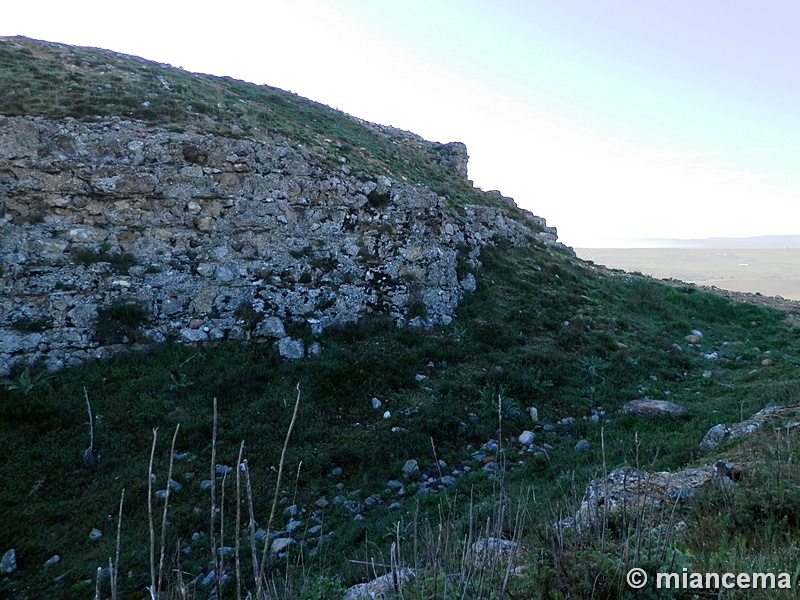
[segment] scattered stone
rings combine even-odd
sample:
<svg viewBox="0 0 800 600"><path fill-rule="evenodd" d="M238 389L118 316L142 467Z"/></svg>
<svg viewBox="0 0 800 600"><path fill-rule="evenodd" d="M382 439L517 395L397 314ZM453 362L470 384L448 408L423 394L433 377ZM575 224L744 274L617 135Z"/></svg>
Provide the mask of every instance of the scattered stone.
<svg viewBox="0 0 800 600"><path fill-rule="evenodd" d="M575 451L579 451L579 452L588 450L590 446L589 442L587 440L583 439L577 442L574 447Z"/></svg>
<svg viewBox="0 0 800 600"><path fill-rule="evenodd" d="M216 570L211 570L208 574L199 581L199 585L202 587L207 588L214 584L216 580Z"/></svg>
<svg viewBox="0 0 800 600"><path fill-rule="evenodd" d="M97 540L101 538L103 534L102 533L99 529L95 528L93 528L90 532L88 537L92 540Z"/></svg>
<svg viewBox="0 0 800 600"><path fill-rule="evenodd" d="M535 442L536 436L534 432L528 430L524 430L518 437L519 443L525 446L529 446Z"/></svg>
<svg viewBox="0 0 800 600"><path fill-rule="evenodd" d="M13 547L5 552L0 560L0 574L6 575L11 574L15 572L17 568L17 564L16 551Z"/></svg>
<svg viewBox="0 0 800 600"><path fill-rule="evenodd" d="M336 467L331 471L330 476L333 477L337 477L341 475L343 471L341 467Z"/></svg>
<svg viewBox="0 0 800 600"><path fill-rule="evenodd" d="M271 552L277 554L286 550L292 544L296 543L294 539L290 537L280 537L273 540L270 546Z"/></svg>
<svg viewBox="0 0 800 600"><path fill-rule="evenodd" d="M476 279L472 273L467 273L467 275L460 281L460 285L464 291L469 292L474 292L477 288L477 283Z"/></svg>
<svg viewBox="0 0 800 600"><path fill-rule="evenodd" d="M54 565L60 562L61 558L60 556L56 554L51 557L44 563L44 567L49 567Z"/></svg>
<svg viewBox="0 0 800 600"><path fill-rule="evenodd" d="M686 412L687 407L663 400L644 398L630 401L624 404L622 408L623 412L640 416L655 416L664 415L679 416Z"/></svg>
<svg viewBox="0 0 800 600"><path fill-rule="evenodd" d="M388 419L391 418L391 412L387 410L383 413L383 417L384 419Z"/></svg>
<svg viewBox="0 0 800 600"><path fill-rule="evenodd" d="M379 494L373 494L364 499L364 505L369 506L378 504L382 504L382 500Z"/></svg>
<svg viewBox="0 0 800 600"><path fill-rule="evenodd" d="M373 409L378 409L382 407L382 403L381 400L374 396L371 400L372 405Z"/></svg>
<svg viewBox="0 0 800 600"><path fill-rule="evenodd" d="M528 408L528 412L530 416L531 420L531 421L535 423L539 421L538 409L537 408L532 406Z"/></svg>
<svg viewBox="0 0 800 600"><path fill-rule="evenodd" d="M415 459L408 459L402 467L402 471L407 477L412 478L419 476L420 472L419 465Z"/></svg>
<svg viewBox="0 0 800 600"><path fill-rule="evenodd" d="M303 525L303 522L299 520L291 519L287 525L286 526L286 532L291 534L292 533L296 530Z"/></svg>
<svg viewBox="0 0 800 600"><path fill-rule="evenodd" d="M363 509L363 505L359 502L354 500L348 500L343 503L346 510L352 514L356 514L361 513Z"/></svg>
<svg viewBox="0 0 800 600"><path fill-rule="evenodd" d="M500 447L497 441L493 439L490 439L480 447L480 450L487 453L495 453L499 451Z"/></svg>

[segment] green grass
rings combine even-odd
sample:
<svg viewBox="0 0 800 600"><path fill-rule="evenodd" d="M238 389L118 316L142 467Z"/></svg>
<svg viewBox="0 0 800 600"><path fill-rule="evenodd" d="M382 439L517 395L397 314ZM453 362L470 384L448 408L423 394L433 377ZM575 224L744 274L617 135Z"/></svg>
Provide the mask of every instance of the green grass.
<svg viewBox="0 0 800 600"><path fill-rule="evenodd" d="M135 575L121 584L130 593L141 592L147 580L146 471L152 429L158 427L163 441L179 422L178 450L191 452L192 462L177 465L178 470L195 472L195 480L173 495L168 532L170 547L207 528L207 494L199 491L196 480L207 478L212 436L212 399L219 398L218 463L234 464L240 442L245 440L259 524L264 524L282 440L290 419L295 385L299 382L303 400L286 459L286 502L311 505L318 498L356 489L358 499L384 491L387 478L400 478L400 467L409 457L430 465L436 456L455 466L468 459L467 445L477 447L491 437L509 439L531 425L525 407L538 406L540 418L553 423L569 415L578 420L547 439L555 446L546 459L529 458L508 473L504 485L510 498L533 492L542 511L526 511L524 531L535 548L535 568L511 586L536 588L544 582L564 594L585 575L600 576L608 593L619 588L620 547L613 543L602 552L592 543L561 550L554 545L549 523L576 507L586 483L600 472L601 465L669 469L704 460L697 444L708 426L738 420L767 404L796 398L797 337L776 312L748 305L737 305L690 287L676 288L633 275L597 274L562 250L533 246L526 248L487 248L477 290L465 299L453 325L432 330L398 329L387 321L373 320L325 332L321 357L291 364L278 361L269 346L226 344L196 348L168 344L53 374L28 390L10 389L2 395L0 433L3 447L16 449L0 462L0 475L8 484L0 497L3 512L16 515L0 524L0 540L16 547L22 564L39 565L56 552L63 555L57 573L70 572L56 585L51 572L26 568L26 585L53 598L70 596L112 554L114 513L123 487L127 492L122 538L123 569ZM366 509L364 521L357 522L340 506L327 510L324 530L335 533L315 557L270 566L275 577L289 568L293 591L331 585L347 586L367 578L363 565L348 562L387 552L396 523L413 518L434 528L441 517L456 540L493 510L498 488L483 472L461 477L451 493L401 499L405 510L394 514L383 505ZM644 420L615 413L623 402L643 395L666 397L690 408L682 418ZM84 387L96 413L95 448L100 457L96 468L87 468L80 459L89 442ZM776 519L785 504L764 500L756 491L741 519ZM181 556L182 569L196 574L209 558L201 542L193 555ZM155 471L162 486L169 453L164 440L157 448ZM133 307L117 306L106 316L133 328ZM602 426L580 419L601 406L610 420ZM699 348L690 348L683 339L691 328L705 333ZM376 395L393 414L388 421L369 404ZM591 450L577 455L572 448L576 439L588 439ZM768 370L759 365L766 350L777 360ZM87 540L92 526L105 531L98 543ZM425 536L409 529L405 547ZM327 476L336 465L345 468L340 480ZM716 362L704 357L714 348L723 356ZM498 420L498 396L502 398L502 420ZM511 536L515 526L505 523L504 531ZM417 586L437 586L435 578ZM794 533L792 520L781 526Z"/></svg>
<svg viewBox="0 0 800 600"><path fill-rule="evenodd" d="M50 44L18 37L0 39L0 79L14 84L0 87L0 114L8 116L42 116L57 118L91 119L97 117L119 117L144 121L179 131L197 131L233 137L275 140L276 136L299 148L312 160L332 169L340 169L342 157L357 176L368 179L384 174L396 179L425 184L431 190L445 190L452 204L487 204L509 209L508 205L476 189L432 160L424 145L395 130L374 127L330 107L273 87L248 83L230 78L195 74L139 58L96 49ZM506 210L510 218L520 218L513 210Z"/></svg>

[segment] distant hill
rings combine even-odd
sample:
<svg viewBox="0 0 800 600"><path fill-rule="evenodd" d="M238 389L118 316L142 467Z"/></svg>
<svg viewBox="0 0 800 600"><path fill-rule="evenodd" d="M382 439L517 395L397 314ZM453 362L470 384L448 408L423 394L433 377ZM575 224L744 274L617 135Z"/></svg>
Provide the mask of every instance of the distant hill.
<svg viewBox="0 0 800 600"><path fill-rule="evenodd" d="M765 235L739 238L733 237L717 237L694 239L655 238L646 240L646 247L686 248L800 248L800 235Z"/></svg>

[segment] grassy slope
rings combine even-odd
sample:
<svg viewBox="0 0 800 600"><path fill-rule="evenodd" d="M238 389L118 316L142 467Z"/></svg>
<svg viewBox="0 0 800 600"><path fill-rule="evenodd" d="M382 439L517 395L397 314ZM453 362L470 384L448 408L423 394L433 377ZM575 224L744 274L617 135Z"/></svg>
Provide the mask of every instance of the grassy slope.
<svg viewBox="0 0 800 600"><path fill-rule="evenodd" d="M277 88L258 86L230 78L195 74L135 57L94 49L39 42L25 38L0 38L0 114L84 118L117 116L145 121L179 130L194 130L217 134L261 139L278 136L295 145L302 144L319 160L338 169L342 157L357 171L361 170L373 176L384 174L426 184L432 190L449 195L455 203L493 203L492 197L478 192L431 160L418 144L407 144L408 135L386 128L378 129L331 108Z"/></svg>
<svg viewBox="0 0 800 600"><path fill-rule="evenodd" d="M0 391L0 515L0 549L16 547L21 569L0 588L18 598L71 598L93 594L93 572L114 554L115 517L121 491L125 489L122 547L122 597L141 598L149 579L146 476L153 428L159 428L155 467L158 488L165 484L171 434L180 423L177 449L191 456L175 465L176 478L187 485L171 500L167 563L172 568L176 544L193 545L194 553L180 556L181 569L193 574L204 570L210 558L206 536L190 544L192 532L208 532L209 497L196 484L209 475L214 399L219 399L218 463L234 465L241 440L252 471L256 520L266 526L283 437L289 423L297 383L301 390L300 414L289 447L281 498L311 507L317 498L351 493L360 501L373 492L397 499L385 486L409 457L430 465L436 456L456 466L489 437L509 439L531 425L524 408L537 405L541 419L554 423L570 415L578 421L540 438L554 446L545 458L527 458L508 472L501 488L482 471L463 476L450 492L399 498L404 508L366 507L359 523L340 505L323 509L324 532L335 532L312 559L309 546L269 565L278 589L291 598L335 598L344 586L369 578L373 570L349 559L389 561L389 544L399 541L404 562L428 562L436 573L453 573L459 540L494 516L505 534L523 531L529 569L509 585L517 597L612 597L625 590L618 578L632 559L624 527L603 540L563 540L549 527L556 518L574 509L589 478L622 464L665 470L712 459L696 447L705 430L714 423L737 421L767 404L793 402L797 394L798 339L777 312L729 301L688 287L668 286L646 278L600 270L575 259L569 250L533 244L525 249L498 247L484 251L478 290L466 298L453 325L429 331L398 329L378 320L324 333L322 356L299 363L279 363L267 346L227 344L198 348L168 345L35 379L22 389ZM791 540L797 533L798 480L790 442L766 443L748 456L781 468L743 481L733 492L710 492L684 515L694 534L654 554L698 568L772 556L782 569L794 568ZM132 89L161 93L146 69L160 70L195 103L227 85L281 125L281 135L314 138L314 125L291 111L300 103L341 130L342 146L353 135L373 135L340 114L282 92L223 79L207 79L133 60L71 48L72 61L131 61L143 70ZM80 98L79 89L96 84L82 79L70 93L71 72L40 58L34 74L17 72L29 92L2 86L2 110L31 113L67 116L80 103L31 105L38 84ZM640 420L616 414L623 401L645 395L670 398L690 409L679 419ZM154 112L131 115L183 126L197 125L199 119L165 96ZM81 456L89 441L84 392L97 416L94 445L101 458L95 468L84 467ZM405 597L444 598L446 579L431 576ZM226 487L225 543L232 544L234 486ZM15 69L14 49L1 42L0 69ZM205 124L211 128L250 118L233 111ZM466 598L497 598L496 588L473 585ZM581 419L600 406L610 419L602 427ZM135 113L141 105L122 96L108 101L110 115L127 102ZM699 348L688 347L683 338L693 328L705 333ZM369 403L377 395L393 415L385 420ZM589 452L575 453L572 445L582 437L591 443ZM442 531L452 535L453 547L439 553ZM56 552L63 558L55 568L40 565ZM87 535L94 526L105 534L93 543ZM702 354L717 350L724 360L710 361ZM345 469L340 479L328 476L337 465ZM507 497L511 513L497 514ZM289 520L280 514L276 529ZM518 459L509 449L509 466Z"/></svg>

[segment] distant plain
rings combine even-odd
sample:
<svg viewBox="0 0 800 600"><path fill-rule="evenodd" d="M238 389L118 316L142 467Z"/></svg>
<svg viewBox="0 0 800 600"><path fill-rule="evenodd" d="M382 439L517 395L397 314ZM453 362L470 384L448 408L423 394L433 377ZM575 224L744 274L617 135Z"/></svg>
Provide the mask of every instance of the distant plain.
<svg viewBox="0 0 800 600"><path fill-rule="evenodd" d="M607 267L632 272L638 272L658 278L672 278L705 286L713 286L734 291L758 293L768 296L780 296L787 299L800 300L800 247L776 248L672 248L574 248L579 257Z"/></svg>

